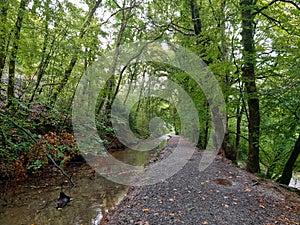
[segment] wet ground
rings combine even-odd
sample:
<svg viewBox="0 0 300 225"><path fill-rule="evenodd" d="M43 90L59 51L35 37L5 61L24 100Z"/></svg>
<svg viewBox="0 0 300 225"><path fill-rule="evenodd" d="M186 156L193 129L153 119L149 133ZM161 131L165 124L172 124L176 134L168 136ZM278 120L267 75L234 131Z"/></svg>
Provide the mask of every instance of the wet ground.
<svg viewBox="0 0 300 225"><path fill-rule="evenodd" d="M69 185L67 180L55 168L51 168L38 176L34 177L22 184L15 187L3 187L0 199L0 225L27 225L31 224L42 225L96 225L100 224L102 218L108 213L121 201L128 191L128 187L114 183L96 174L92 168L86 164L79 165L73 164L65 169L68 174L73 176L72 177L77 186L72 189ZM125 150L113 153L114 157L124 162L136 165L142 165L148 162L149 152L139 152L128 150ZM67 206L61 210L56 209L58 197L61 189L73 199Z"/></svg>
<svg viewBox="0 0 300 225"><path fill-rule="evenodd" d="M107 222L107 218L113 215L112 219L109 224L151 224L178 224L178 220L188 222L187 224L248 224L239 222L249 219L257 220L257 224L275 224L276 220L280 224L299 224L297 211L298 199L296 204L291 197L291 193L281 190L280 192L272 186L270 191L263 183L252 187L254 178L233 166L220 159L215 162L216 166L209 169L199 177L196 172L192 172L197 166L188 167L196 162L197 155L187 166L170 180L171 186L163 187L164 183L157 184L158 187L142 190L136 189L127 195L129 187L114 183L98 175L88 164L72 164L65 169L77 185L73 188L70 187L66 178L61 175L59 171L52 167L43 173L32 177L24 183L16 186L2 187L0 195L0 225L97 225ZM139 152L127 149L113 153L114 157L126 163L134 165L142 165L147 164L151 152ZM203 218L198 214L208 210L212 201L211 212L226 212L233 206L232 216L218 215L224 220L214 223L214 218L210 218L205 214L201 214ZM58 197L61 189L72 198L71 202L61 210L56 209ZM223 186L216 183L216 176L233 182L228 186ZM240 213L240 220L235 218L235 223L230 218L241 208L247 213ZM195 192L196 196L192 195L193 191L188 188L193 187L202 191ZM223 192L238 187L237 191L228 194ZM173 212L178 205L178 215ZM205 203L205 210L198 203ZM214 199L208 200L211 192ZM262 220L256 219L257 215L261 215ZM117 206L125 196L125 201ZM188 180L194 173L193 180ZM181 187L188 187L181 192ZM253 219L248 216L253 213ZM232 201L223 202L231 199L232 196ZM178 182L175 181L178 175ZM150 200L155 202L145 202ZM168 192L165 190L173 190ZM263 221L267 223L259 223Z"/></svg>

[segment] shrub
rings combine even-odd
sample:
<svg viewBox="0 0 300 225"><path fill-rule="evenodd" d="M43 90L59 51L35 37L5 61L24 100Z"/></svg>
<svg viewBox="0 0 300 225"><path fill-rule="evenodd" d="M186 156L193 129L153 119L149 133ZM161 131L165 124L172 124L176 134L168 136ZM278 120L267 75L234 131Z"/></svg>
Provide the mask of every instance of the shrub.
<svg viewBox="0 0 300 225"><path fill-rule="evenodd" d="M33 145L28 158L28 164L27 166L29 170L37 170L41 168L49 163L49 159L47 155L51 156L55 161L58 165L63 166L68 161L75 156L79 154L78 148L77 147L76 142L72 134L65 132L58 134L55 132L49 132L43 136L37 143Z"/></svg>

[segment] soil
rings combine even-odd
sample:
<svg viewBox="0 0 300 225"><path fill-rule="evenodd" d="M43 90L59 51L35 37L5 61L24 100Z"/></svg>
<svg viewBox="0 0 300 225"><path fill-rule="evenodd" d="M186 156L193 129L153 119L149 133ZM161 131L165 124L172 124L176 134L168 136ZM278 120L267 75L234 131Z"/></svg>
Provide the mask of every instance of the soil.
<svg viewBox="0 0 300 225"><path fill-rule="evenodd" d="M134 224L154 225L175 224L213 224L217 225L224 224L237 225L264 224L268 225L275 224L300 224L300 197L295 193L290 191L276 183L268 180L264 180L238 167L229 161L218 155L211 165L205 171L199 172L199 162L203 153L198 149L181 171L166 180L151 186L132 187L127 195L115 209L106 218L102 220L101 224L111 225ZM172 151L177 140L176 138L172 138L159 157L151 160L154 161L167 157Z"/></svg>

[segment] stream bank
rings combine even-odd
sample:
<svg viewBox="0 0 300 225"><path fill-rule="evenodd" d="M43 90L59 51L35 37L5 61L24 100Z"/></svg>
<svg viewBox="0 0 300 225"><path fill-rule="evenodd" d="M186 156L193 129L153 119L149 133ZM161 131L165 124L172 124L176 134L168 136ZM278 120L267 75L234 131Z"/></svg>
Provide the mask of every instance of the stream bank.
<svg viewBox="0 0 300 225"><path fill-rule="evenodd" d="M263 180L237 167L227 160L218 155L214 161L205 171L199 172L198 168L202 152L198 149L193 156L179 172L163 182L148 186L130 188L126 186L114 183L96 174L92 168L86 164L69 166L66 171L71 175L76 184L76 188L69 188L67 179L55 168L50 171L30 180L14 189L2 191L0 201L0 225L26 225L30 224L39 225L89 225L146 224L234 224L238 225L261 224L300 224L300 197L270 181ZM124 162L142 165L148 162L150 152L143 152L144 156L128 149L112 153L116 158ZM56 210L56 201L61 190L61 184L63 184L63 191L73 199L63 210ZM176 144L173 137L165 149L149 161L153 163L169 155Z"/></svg>
<svg viewBox="0 0 300 225"><path fill-rule="evenodd" d="M65 168L66 172L71 176L76 185L74 188L70 188L67 180L56 168L52 167L42 173L31 178L25 182L14 187L13 186L7 187L3 186L0 196L0 225L26 225L30 224L39 225L99 225L103 217L107 214L121 201L128 191L128 186L117 184L110 181L97 174L88 164L73 164ZM148 162L150 152L143 152L138 154L134 151L126 148L125 150L113 152L113 156L121 161L133 164L143 165ZM62 187L64 192L72 198L71 202L61 210L56 209L58 197Z"/></svg>

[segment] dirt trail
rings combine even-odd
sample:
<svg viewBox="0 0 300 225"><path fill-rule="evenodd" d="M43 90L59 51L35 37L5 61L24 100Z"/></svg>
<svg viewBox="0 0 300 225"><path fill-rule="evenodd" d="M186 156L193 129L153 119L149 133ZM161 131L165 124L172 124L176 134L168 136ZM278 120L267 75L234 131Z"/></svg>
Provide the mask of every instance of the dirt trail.
<svg viewBox="0 0 300 225"><path fill-rule="evenodd" d="M184 167L183 169L169 179L155 185L131 188L129 193L114 211L114 212L102 220L102 224L112 225L123 224L143 224L147 225L182 224L213 224L217 225L224 224L236 225L263 224L269 225L274 224L300 224L300 199L298 195L283 188L277 184L270 181L262 180L255 176L237 167L227 160L218 155L214 161L205 171L199 172L199 164L201 157L201 151L197 151ZM170 153L176 144L176 139L171 140L168 147L164 151L164 157Z"/></svg>

